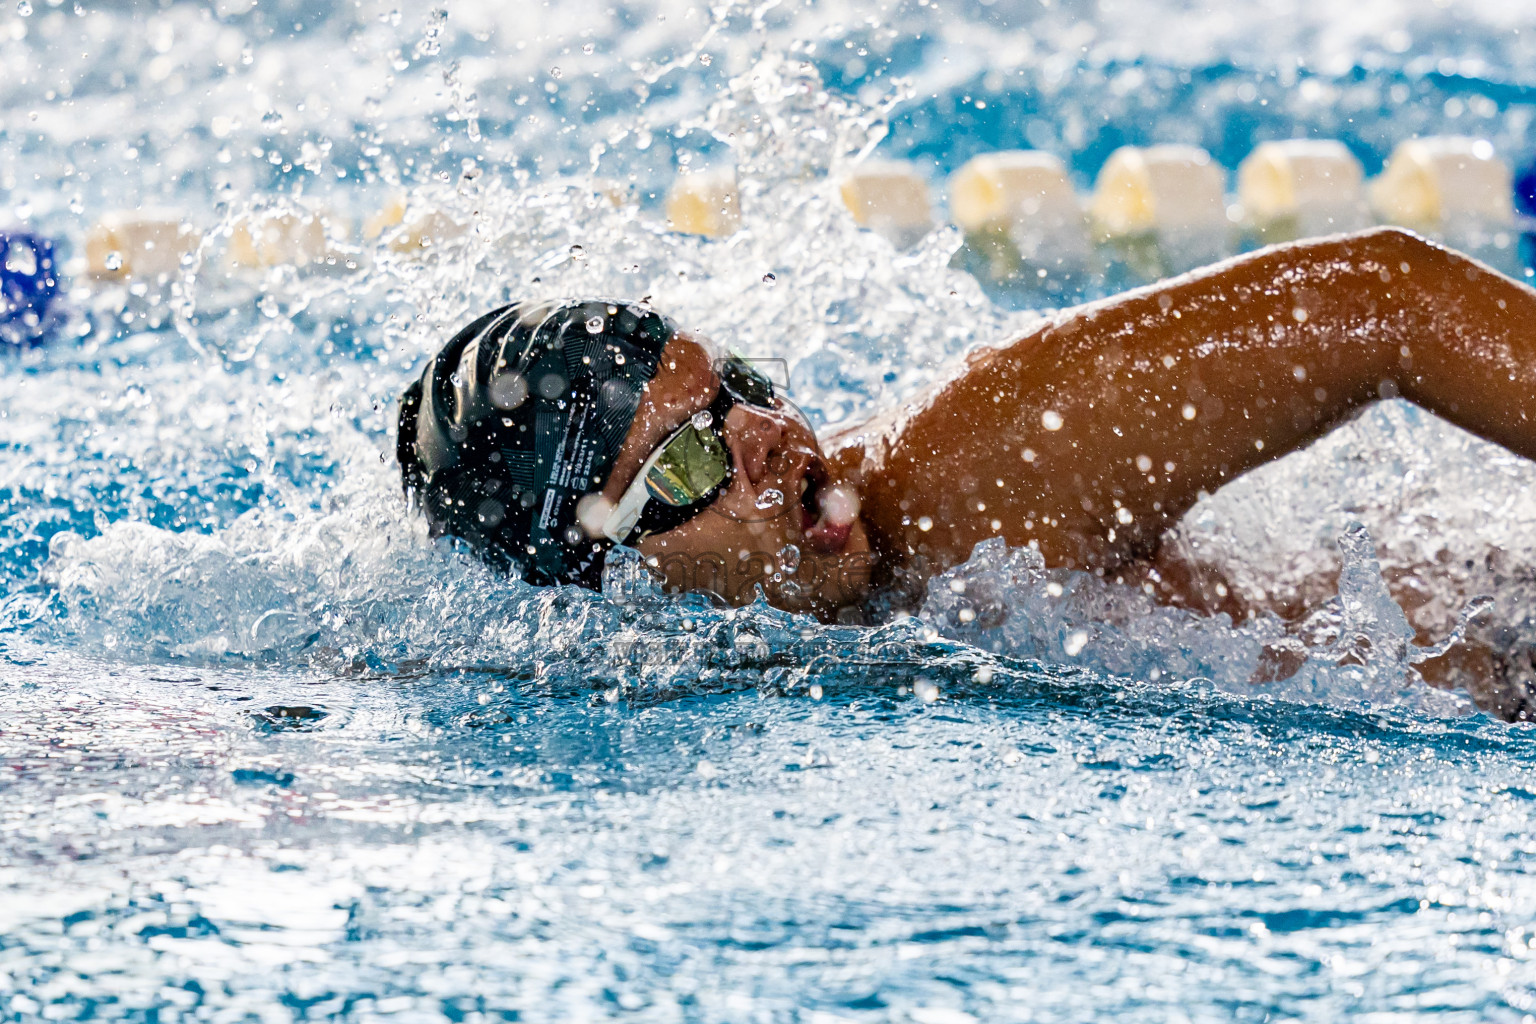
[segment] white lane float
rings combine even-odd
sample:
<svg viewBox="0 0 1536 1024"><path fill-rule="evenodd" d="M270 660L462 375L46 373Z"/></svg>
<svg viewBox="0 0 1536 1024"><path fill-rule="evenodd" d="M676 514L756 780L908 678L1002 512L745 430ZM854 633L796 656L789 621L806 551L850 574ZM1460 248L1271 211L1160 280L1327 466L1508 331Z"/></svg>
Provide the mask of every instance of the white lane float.
<svg viewBox="0 0 1536 1024"><path fill-rule="evenodd" d="M254 210L238 218L231 227L225 258L230 267L237 269L264 269L289 265L301 268L317 264L345 266L349 259L344 250L344 241L351 233L347 224L327 211L310 209Z"/></svg>
<svg viewBox="0 0 1536 1024"><path fill-rule="evenodd" d="M1105 239L1154 235L1185 236L1224 232L1229 229L1224 196L1226 172L1203 148L1181 145L1161 145L1146 147L1124 146L1112 153L1098 175L1089 210L1097 230Z"/></svg>
<svg viewBox="0 0 1536 1024"><path fill-rule="evenodd" d="M927 233L933 225L933 210L927 181L911 163L903 161L869 160L843 176L838 187L841 199L857 223L889 239L898 246L909 245Z"/></svg>
<svg viewBox="0 0 1536 1024"><path fill-rule="evenodd" d="M202 237L189 222L168 211L144 210L107 214L88 232L85 244L85 272L96 279L109 281L132 278L143 281L178 275L182 272L183 259L197 250Z"/></svg>
<svg viewBox="0 0 1536 1024"><path fill-rule="evenodd" d="M1343 143L1335 140L1296 139L1261 143L1240 164L1237 172L1238 198L1248 222L1268 241L1355 230L1369 224L1369 210L1365 195L1363 166Z"/></svg>
<svg viewBox="0 0 1536 1024"><path fill-rule="evenodd" d="M949 202L951 217L970 236L1006 235L1024 262L1083 262L1091 251L1083 207L1070 183L1064 162L1052 153L1029 150L1014 150L981 154L971 159L951 176Z"/></svg>
<svg viewBox="0 0 1536 1024"><path fill-rule="evenodd" d="M444 243L463 237L469 230L469 226L443 210L430 207L412 206L405 195L394 195L373 215L364 220L362 234L365 241L380 239L390 251L404 255L420 255Z"/></svg>
<svg viewBox="0 0 1536 1024"><path fill-rule="evenodd" d="M1383 173L1370 184L1370 199L1378 217L1384 222L1431 231L1450 225L1503 225L1513 221L1513 180L1509 166L1496 155L1493 145L1488 140L1457 136L1439 136L1406 140L1398 145L1384 167Z"/></svg>
<svg viewBox="0 0 1536 1024"><path fill-rule="evenodd" d="M971 159L952 175L949 181L949 211L956 224L967 232L978 232L1009 226L1024 220L1058 222L1064 225L1082 225L1083 217L1079 202L1068 180L1065 166L1060 158L1048 152L1028 150L1014 150L982 154Z"/></svg>
<svg viewBox="0 0 1536 1024"><path fill-rule="evenodd" d="M1106 161L1086 202L1073 191L1063 160L1047 151L1015 150L980 154L950 175L947 202L950 217L992 261L996 279L1038 266L1058 270L1082 267L1092 254L1089 226L1100 242L1176 248L1192 239L1224 237L1231 229L1224 193L1226 172L1205 150L1190 146L1120 147ZM1375 219L1427 231L1453 230L1466 225L1502 227L1514 221L1511 170L1485 139L1445 136L1409 139L1397 146L1380 176L1366 186L1360 162L1337 140L1279 140L1260 143L1236 169L1237 199L1245 220L1268 241L1359 228ZM203 240L191 223L174 212L150 209L110 213L90 229L75 269L100 281L161 279L177 275ZM345 222L322 210L254 211L233 223L224 261L236 270L343 263L351 231ZM909 161L867 161L838 180L839 196L858 224L907 245L930 229L935 217L928 182ZM739 191L732 169L711 169L682 174L664 199L667 221L672 230L720 239L741 226ZM443 210L412 206L399 194L363 223L362 234L401 254L418 254L468 233L469 227ZM601 182L596 190L618 206L633 200L617 187Z"/></svg>
<svg viewBox="0 0 1536 1024"><path fill-rule="evenodd" d="M408 209L408 198L403 194L396 194L389 197L383 206L363 220L361 232L365 242L377 239L391 229L403 223Z"/></svg>

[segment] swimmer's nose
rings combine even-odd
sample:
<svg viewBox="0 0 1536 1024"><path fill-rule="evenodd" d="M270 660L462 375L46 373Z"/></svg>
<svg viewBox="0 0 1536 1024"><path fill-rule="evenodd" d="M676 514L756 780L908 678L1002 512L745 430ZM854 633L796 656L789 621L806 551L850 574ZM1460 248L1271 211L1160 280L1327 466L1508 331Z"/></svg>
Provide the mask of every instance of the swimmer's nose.
<svg viewBox="0 0 1536 1024"><path fill-rule="evenodd" d="M725 438L731 452L734 463L745 475L749 483L756 489L782 468L771 465L775 451L782 447L785 437L785 425L776 417L758 412L748 407L737 405L727 416L725 426Z"/></svg>

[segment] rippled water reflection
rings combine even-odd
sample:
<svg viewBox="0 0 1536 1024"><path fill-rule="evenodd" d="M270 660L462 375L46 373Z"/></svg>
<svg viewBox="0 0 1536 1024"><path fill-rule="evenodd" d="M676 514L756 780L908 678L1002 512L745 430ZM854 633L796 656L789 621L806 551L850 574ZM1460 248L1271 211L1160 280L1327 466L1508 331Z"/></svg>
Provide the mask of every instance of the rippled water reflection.
<svg viewBox="0 0 1536 1024"><path fill-rule="evenodd" d="M1530 736L1498 725L1234 700L1194 688L1123 685L999 665L987 684L938 677L937 701L894 697L895 678L826 679L823 701L726 696L643 706L605 706L522 695L504 674L314 681L231 672L165 673L77 663L33 668L6 686L5 906L0 915L13 1014L55 1001L71 1015L140 1016L156 1007L218 1017L354 1015L578 1017L632 1012L639 1019L778 1019L822 1013L849 1019L1072 1021L1112 1014L1204 1020L1460 1011L1469 1019L1515 1019L1529 1001L1531 935Z"/></svg>

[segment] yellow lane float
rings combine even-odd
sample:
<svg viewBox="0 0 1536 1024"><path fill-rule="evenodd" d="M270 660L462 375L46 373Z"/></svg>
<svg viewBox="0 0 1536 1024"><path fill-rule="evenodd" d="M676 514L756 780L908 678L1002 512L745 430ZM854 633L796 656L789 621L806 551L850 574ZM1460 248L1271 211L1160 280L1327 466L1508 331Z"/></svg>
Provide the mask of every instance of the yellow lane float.
<svg viewBox="0 0 1536 1024"><path fill-rule="evenodd" d="M725 237L735 232L741 223L739 196L733 170L725 169L686 173L676 180L666 196L665 205L668 226L675 231L715 238Z"/></svg>

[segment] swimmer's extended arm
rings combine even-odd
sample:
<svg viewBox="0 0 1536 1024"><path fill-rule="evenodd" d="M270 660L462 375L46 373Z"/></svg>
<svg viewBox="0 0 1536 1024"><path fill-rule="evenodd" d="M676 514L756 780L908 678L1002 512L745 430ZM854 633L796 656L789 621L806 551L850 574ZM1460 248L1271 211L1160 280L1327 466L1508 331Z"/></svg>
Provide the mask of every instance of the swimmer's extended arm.
<svg viewBox="0 0 1536 1024"><path fill-rule="evenodd" d="M1160 537L1204 492L1314 439L1361 405L1397 392L1458 425L1528 457L1536 457L1536 293L1459 254L1397 229L1269 248L1156 286L1064 313L1036 333L973 359L962 375L913 408L885 433L847 436L838 459L850 472L862 463L866 523L887 564L924 576L965 559L978 541L999 535L1015 546L1036 541L1048 564L1114 572L1156 555Z"/></svg>

